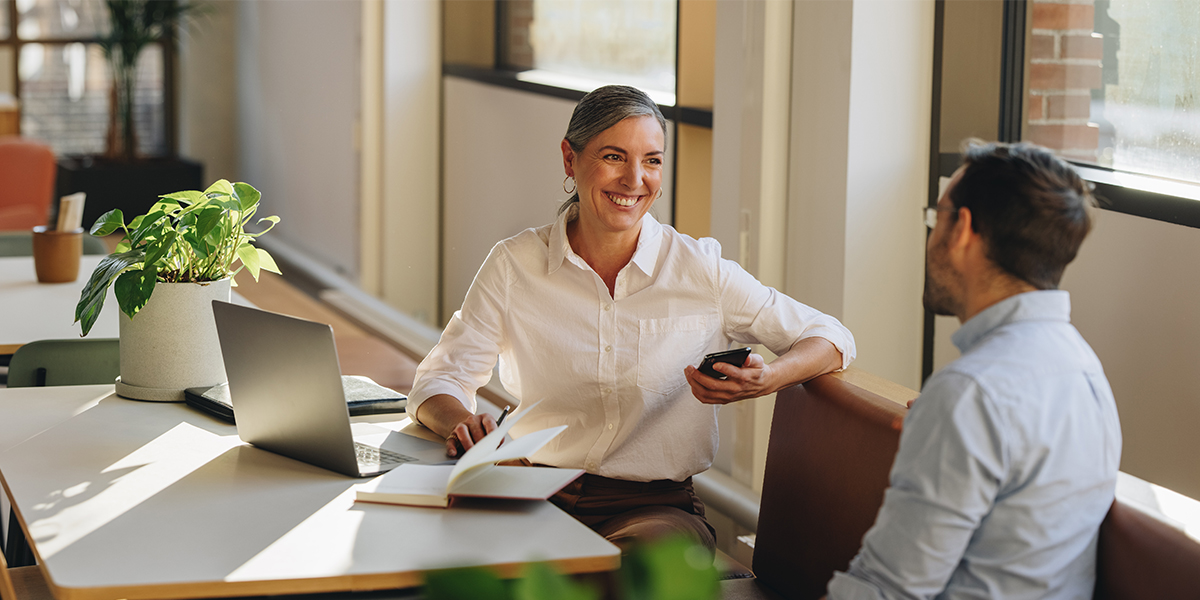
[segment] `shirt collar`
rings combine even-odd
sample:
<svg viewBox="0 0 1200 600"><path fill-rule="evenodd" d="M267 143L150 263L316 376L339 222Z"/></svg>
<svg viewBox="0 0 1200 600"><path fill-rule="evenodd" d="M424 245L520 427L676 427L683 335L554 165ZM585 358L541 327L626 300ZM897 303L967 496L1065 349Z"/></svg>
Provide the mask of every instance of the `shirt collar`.
<svg viewBox="0 0 1200 600"><path fill-rule="evenodd" d="M993 331L1007 324L1024 321L1058 321L1070 323L1070 306L1069 293L1061 290L1046 290L1022 293L1005 299L985 309L970 319L957 331L952 335L952 341L961 352L965 353Z"/></svg>
<svg viewBox="0 0 1200 600"><path fill-rule="evenodd" d="M631 262L647 275L653 274L657 261L662 241L662 225L647 212L642 218L642 225L634 255ZM570 246L566 233L566 227L569 222L577 217L579 208L577 203L572 203L566 210L559 214L551 228L547 262L547 274L555 272L567 257L574 256L579 263L583 265L582 259L576 256Z"/></svg>
<svg viewBox="0 0 1200 600"><path fill-rule="evenodd" d="M566 224L578 216L578 203L572 203L568 208L560 213L553 224L550 231L547 264L547 273L551 274L559 268L566 257L573 252L570 248L566 233Z"/></svg>

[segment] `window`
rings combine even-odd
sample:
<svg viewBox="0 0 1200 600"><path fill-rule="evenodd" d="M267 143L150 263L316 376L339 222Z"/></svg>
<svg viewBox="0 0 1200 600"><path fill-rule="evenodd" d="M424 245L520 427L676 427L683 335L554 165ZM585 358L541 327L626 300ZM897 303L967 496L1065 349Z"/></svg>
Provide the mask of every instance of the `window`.
<svg viewBox="0 0 1200 600"><path fill-rule="evenodd" d="M1028 76L1025 139L1053 148L1066 158L1122 171L1200 184L1200 36L1200 11L1193 0L1096 0L1094 4L1061 2L1034 2L1029 13Z"/></svg>
<svg viewBox="0 0 1200 600"><path fill-rule="evenodd" d="M97 40L108 28L108 15L103 0L0 0L0 97L7 93L16 98L21 110L20 129L22 135L48 143L60 155L103 153L109 125L110 86L111 76L109 67ZM164 76L169 64L160 45L151 45L140 55L138 86L135 95L135 119L139 152L146 155L162 155L167 153L164 101Z"/></svg>
<svg viewBox="0 0 1200 600"><path fill-rule="evenodd" d="M502 42L500 62L503 67L519 72L518 79L588 92L606 83L622 83L644 89L657 103L668 106L675 104L676 74L676 36L677 0L610 0L603 2L592 0L511 0L500 5L503 12L500 33Z"/></svg>

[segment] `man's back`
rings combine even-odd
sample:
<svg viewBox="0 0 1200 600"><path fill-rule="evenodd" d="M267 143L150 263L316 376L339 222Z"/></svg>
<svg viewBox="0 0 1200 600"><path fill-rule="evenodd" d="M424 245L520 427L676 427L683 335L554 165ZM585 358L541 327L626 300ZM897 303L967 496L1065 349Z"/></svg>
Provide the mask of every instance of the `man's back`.
<svg viewBox="0 0 1200 600"><path fill-rule="evenodd" d="M1098 359L1069 322L1069 298L1064 291L1037 291L1013 296L986 309L967 322L953 338L964 356L930 378L907 418L884 505L848 575L838 574L829 590L834 598L936 596L951 598L1091 598L1095 570L1095 549L1098 527L1112 502L1121 448L1120 430L1114 400Z"/></svg>

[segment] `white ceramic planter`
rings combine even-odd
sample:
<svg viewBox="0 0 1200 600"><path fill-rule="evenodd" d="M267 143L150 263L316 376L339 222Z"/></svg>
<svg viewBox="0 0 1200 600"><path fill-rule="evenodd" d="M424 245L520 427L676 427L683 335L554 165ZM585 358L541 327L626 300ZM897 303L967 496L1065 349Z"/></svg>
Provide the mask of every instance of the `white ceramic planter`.
<svg viewBox="0 0 1200 600"><path fill-rule="evenodd" d="M183 401L185 388L214 386L227 381L211 306L212 300L230 301L230 279L204 284L186 283L157 283L146 305L132 320L123 313L119 315L121 373L115 387L119 396L133 399L156 401Z"/></svg>

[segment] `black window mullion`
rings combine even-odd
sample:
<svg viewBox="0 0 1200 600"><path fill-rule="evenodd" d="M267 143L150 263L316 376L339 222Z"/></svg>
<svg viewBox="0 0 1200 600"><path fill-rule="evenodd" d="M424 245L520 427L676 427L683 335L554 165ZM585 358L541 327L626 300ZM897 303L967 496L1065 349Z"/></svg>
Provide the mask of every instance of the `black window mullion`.
<svg viewBox="0 0 1200 600"><path fill-rule="evenodd" d="M1007 0L1003 5L1003 28L1001 58L1001 86L1000 111L998 129L998 140L1004 142L1017 142L1021 140L1023 123L1025 55L1027 0Z"/></svg>

